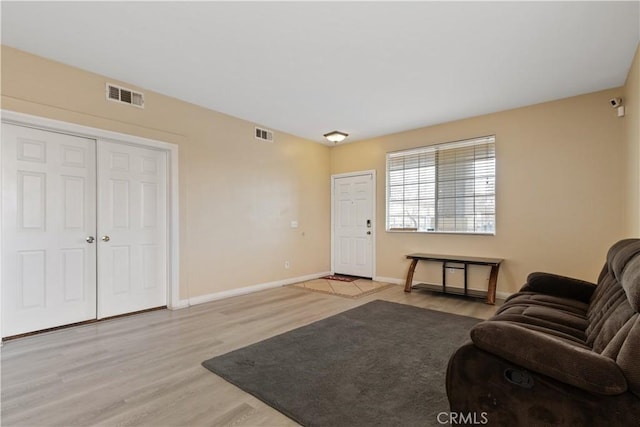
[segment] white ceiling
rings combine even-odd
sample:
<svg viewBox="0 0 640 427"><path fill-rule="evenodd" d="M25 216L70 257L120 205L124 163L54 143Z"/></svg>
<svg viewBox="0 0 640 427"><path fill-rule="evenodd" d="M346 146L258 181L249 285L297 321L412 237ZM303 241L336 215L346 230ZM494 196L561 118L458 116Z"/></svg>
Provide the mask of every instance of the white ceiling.
<svg viewBox="0 0 640 427"><path fill-rule="evenodd" d="M120 80L275 129L320 142L324 133L336 129L350 133L348 142L623 85L640 38L640 2L538 2L534 3L436 2L96 2L2 2L2 43L16 48Z"/></svg>

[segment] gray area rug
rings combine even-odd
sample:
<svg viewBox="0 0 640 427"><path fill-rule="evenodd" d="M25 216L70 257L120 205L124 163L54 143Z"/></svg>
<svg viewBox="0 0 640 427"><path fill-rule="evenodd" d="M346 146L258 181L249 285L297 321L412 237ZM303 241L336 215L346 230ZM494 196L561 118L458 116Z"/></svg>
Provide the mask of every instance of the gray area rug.
<svg viewBox="0 0 640 427"><path fill-rule="evenodd" d="M412 306L377 300L361 306L257 343L205 361L203 366L261 400L304 426L438 426L437 413L448 410L445 386L445 377L448 360L456 348L468 339L468 330L480 320L472 318L424 309Z"/></svg>

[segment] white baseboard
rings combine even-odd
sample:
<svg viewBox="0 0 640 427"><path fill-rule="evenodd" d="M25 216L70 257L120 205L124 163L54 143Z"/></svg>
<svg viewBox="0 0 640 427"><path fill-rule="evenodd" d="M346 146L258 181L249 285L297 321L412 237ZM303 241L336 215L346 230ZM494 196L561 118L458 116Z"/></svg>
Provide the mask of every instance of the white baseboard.
<svg viewBox="0 0 640 427"><path fill-rule="evenodd" d="M400 279L387 277L377 276L373 279L376 281L381 282L394 284L403 285L405 284L405 279Z"/></svg>
<svg viewBox="0 0 640 427"><path fill-rule="evenodd" d="M218 300L247 294L301 282L311 280L331 274L331 272L327 271L308 275L285 279L271 282L248 286L240 288L227 290L199 296L191 297L186 300L181 300L175 309L176 309ZM186 301L186 305L181 304Z"/></svg>
<svg viewBox="0 0 640 427"><path fill-rule="evenodd" d="M402 279L387 277L378 276L373 279L380 282L404 285L407 279ZM497 299L506 299L513 294L509 292L497 291L496 296ZM412 286L421 282L419 281L413 281Z"/></svg>
<svg viewBox="0 0 640 427"><path fill-rule="evenodd" d="M329 271L270 282L234 289L227 290L180 300L168 309L175 310L186 308L190 306L218 300L252 293L305 281L311 280L328 275L333 273ZM390 277L376 276L374 280L380 282L402 285L406 284L404 279ZM500 299L505 299L513 293L497 291L495 296ZM417 280L414 284L420 283Z"/></svg>
<svg viewBox="0 0 640 427"><path fill-rule="evenodd" d="M174 304L172 306L168 306L168 309L173 310L177 310L189 307L189 300L187 299L183 299L178 301Z"/></svg>

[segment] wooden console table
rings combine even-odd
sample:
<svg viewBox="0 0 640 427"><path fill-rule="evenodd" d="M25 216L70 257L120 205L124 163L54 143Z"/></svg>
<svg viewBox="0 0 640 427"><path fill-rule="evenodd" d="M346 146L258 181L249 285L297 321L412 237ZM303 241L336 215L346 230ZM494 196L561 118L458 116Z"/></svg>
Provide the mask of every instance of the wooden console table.
<svg viewBox="0 0 640 427"><path fill-rule="evenodd" d="M460 269L464 271L464 290L463 295L468 296L478 296L473 294L468 290L467 279L467 269L468 265L478 265L491 266L491 268L486 296L486 304L495 304L496 288L499 269L502 259L441 255L431 254L416 253L405 256L412 261L407 274L404 291L410 293L412 288L433 290L445 293L456 293L460 294L460 292L453 292L447 290L446 279L446 268ZM442 284L420 284L412 286L413 277L418 261L430 261L442 263ZM455 266L451 266L451 264L463 265L463 267Z"/></svg>

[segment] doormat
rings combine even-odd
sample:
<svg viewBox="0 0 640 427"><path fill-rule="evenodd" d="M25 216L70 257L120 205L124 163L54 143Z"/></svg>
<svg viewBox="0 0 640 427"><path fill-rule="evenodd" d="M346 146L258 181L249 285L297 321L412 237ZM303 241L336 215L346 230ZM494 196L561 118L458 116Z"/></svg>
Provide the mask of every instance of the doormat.
<svg viewBox="0 0 640 427"><path fill-rule="evenodd" d="M449 410L445 386L445 375L449 358L454 351L469 338L469 330L480 320L471 318L394 303L377 300L353 309L203 362L203 366L304 426L329 427L338 426L365 427L374 426L435 427L440 426L438 414Z"/></svg>
<svg viewBox="0 0 640 427"><path fill-rule="evenodd" d="M329 275L321 278L321 279L332 280L347 282L352 282L361 278L356 276L340 275Z"/></svg>
<svg viewBox="0 0 640 427"><path fill-rule="evenodd" d="M314 280L298 283L290 286L297 288L322 293L355 299L381 291L396 285L374 281L366 279L358 279L351 281L342 281L324 278L320 278Z"/></svg>

